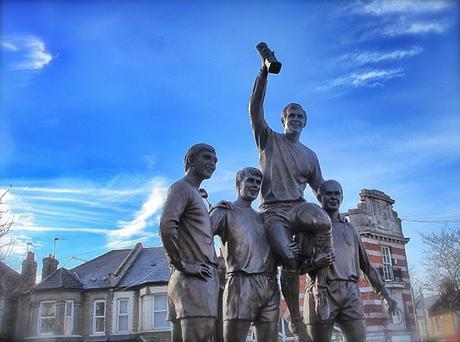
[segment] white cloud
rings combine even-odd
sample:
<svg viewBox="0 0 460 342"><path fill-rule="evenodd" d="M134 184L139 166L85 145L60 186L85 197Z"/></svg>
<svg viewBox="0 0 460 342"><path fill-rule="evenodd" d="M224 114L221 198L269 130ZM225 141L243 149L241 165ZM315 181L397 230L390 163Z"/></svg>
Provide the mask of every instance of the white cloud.
<svg viewBox="0 0 460 342"><path fill-rule="evenodd" d="M416 35L437 34L444 33L447 29L446 25L442 24L438 22L413 22L411 23L402 23L391 25L387 27L382 31L382 35L390 37L393 37L407 35Z"/></svg>
<svg viewBox="0 0 460 342"><path fill-rule="evenodd" d="M87 227L74 227L70 228L64 227L50 227L31 225L24 225L15 223L14 228L15 231L21 231L44 232L59 232L78 233L82 233L101 234L106 235L110 234L113 230L107 229Z"/></svg>
<svg viewBox="0 0 460 342"><path fill-rule="evenodd" d="M420 54L424 50L420 47L416 46L410 49L388 51L384 52L380 51L365 51L350 53L348 53L338 58L338 62L344 62L352 65L357 66L380 63L382 62L397 61L408 57L412 57Z"/></svg>
<svg viewBox="0 0 460 342"><path fill-rule="evenodd" d="M131 221L119 221L118 224L121 228L111 231L108 236L108 246L119 246L119 242L140 234L144 234L146 228L153 225L155 219L155 215L162 207L167 188L163 179L156 178L151 183L151 189L148 197L142 205L141 209L138 210Z"/></svg>
<svg viewBox="0 0 460 342"><path fill-rule="evenodd" d="M411 0L375 0L364 4L360 2L356 4L356 7L359 12L380 16L390 14L400 14L411 13L415 14L422 13L433 13L443 11L451 6L450 2L439 0L425 0L421 1Z"/></svg>
<svg viewBox="0 0 460 342"><path fill-rule="evenodd" d="M18 47L16 46L11 42L2 40L1 43L1 47L8 50L14 51L18 51Z"/></svg>
<svg viewBox="0 0 460 342"><path fill-rule="evenodd" d="M373 87L382 86L384 82L388 81L390 79L404 76L404 71L401 67L396 69L377 69L355 72L336 78L332 80L317 88L317 90L322 91L326 91L335 88L346 88Z"/></svg>
<svg viewBox="0 0 460 342"><path fill-rule="evenodd" d="M53 57L46 49L45 43L35 36L29 35L23 35L25 36L3 37L1 38L2 42L1 47L10 51L13 55L14 60L11 62L10 67L14 70L40 70L52 61Z"/></svg>

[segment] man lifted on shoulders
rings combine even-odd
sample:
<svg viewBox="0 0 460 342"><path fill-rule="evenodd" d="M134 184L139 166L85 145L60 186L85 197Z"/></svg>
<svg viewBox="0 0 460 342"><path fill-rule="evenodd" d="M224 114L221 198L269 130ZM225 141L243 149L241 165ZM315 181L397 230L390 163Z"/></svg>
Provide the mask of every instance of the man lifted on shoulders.
<svg viewBox="0 0 460 342"><path fill-rule="evenodd" d="M281 284L282 292L290 312L291 320L290 327L297 341L308 341L299 308L299 287L298 270L302 261L295 255L290 247L294 237L299 242L303 233L313 234L315 241L315 253L331 253L332 249L331 221L327 215L318 205L306 202L304 198L304 191L308 183L316 196L323 179L318 160L315 153L299 141L301 133L307 122L306 113L299 104L291 103L284 108L281 114L281 122L283 126L283 133L274 132L265 121L263 106L267 83L268 71L266 65L262 62L260 73L256 80L250 100L249 109L250 119L259 153L260 167L263 174L261 189L261 201L260 206L269 241L282 265ZM315 302L317 312L322 319L327 319L329 315L326 290L326 278L328 266L318 271L318 278Z"/></svg>

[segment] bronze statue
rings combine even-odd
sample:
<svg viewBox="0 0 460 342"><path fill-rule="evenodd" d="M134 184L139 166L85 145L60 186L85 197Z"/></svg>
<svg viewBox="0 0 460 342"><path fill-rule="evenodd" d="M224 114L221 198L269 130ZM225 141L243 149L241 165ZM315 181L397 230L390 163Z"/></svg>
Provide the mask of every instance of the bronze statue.
<svg viewBox="0 0 460 342"><path fill-rule="evenodd" d="M333 226L334 250L335 260L324 258L320 260L311 259L306 262L305 271L309 273L310 279L304 301L304 318L310 336L314 342L325 342L331 340L334 323L339 325L347 341L362 342L366 341L366 329L362 303L359 288L357 283L360 277L360 270L364 273L374 289L384 300L391 313L396 309L396 303L390 296L376 269L372 266L357 229L348 222L338 211L343 198L342 186L334 180L328 180L321 185L319 191L319 197L323 208L329 216ZM328 263L334 261L328 276L328 300L331 312L329 320L320 320L314 308L314 295L316 278L318 263ZM314 247L310 245L310 251Z"/></svg>
<svg viewBox="0 0 460 342"><path fill-rule="evenodd" d="M268 71L264 56L262 56L262 67L255 83L249 106L250 119L259 153L260 165L263 175L260 206L270 243L282 265L281 284L282 291L291 315L291 322L290 327L297 341L308 341L299 308L299 289L298 270L302 262L290 246L294 243L293 235L297 241L302 241L304 233L313 233L316 253L331 253L332 249L331 221L326 213L318 205L306 202L303 193L308 183L316 196L323 179L318 160L314 152L302 144L299 140L302 130L306 126L307 118L306 113L299 104L291 103L284 108L281 114L281 121L283 125L283 133L274 132L265 121L263 106L267 83ZM327 319L329 315L326 287L327 266L317 272L316 309L322 319Z"/></svg>
<svg viewBox="0 0 460 342"><path fill-rule="evenodd" d="M262 174L260 170L255 168L244 168L237 173L236 177L237 199L233 202L222 202L213 208L210 214L212 227L215 234L221 236L227 270L227 279L224 290L223 299L224 342L242 342L246 341L251 322L255 325L257 342L263 342L278 341L278 328L280 297L277 279L277 272L276 261L268 242L261 216L251 207L251 203L258 197L262 180Z"/></svg>
<svg viewBox="0 0 460 342"><path fill-rule="evenodd" d="M217 270L218 263L214 246L210 218L206 207L199 192L199 187L203 180L209 179L215 170L217 161L216 153L212 146L204 144L197 144L190 148L185 157L185 176L170 187L164 205L159 227L160 236L171 265L171 273L168 288L168 320L173 322L172 338L173 342L209 342L214 340L216 319L218 315L218 304L219 282Z"/></svg>

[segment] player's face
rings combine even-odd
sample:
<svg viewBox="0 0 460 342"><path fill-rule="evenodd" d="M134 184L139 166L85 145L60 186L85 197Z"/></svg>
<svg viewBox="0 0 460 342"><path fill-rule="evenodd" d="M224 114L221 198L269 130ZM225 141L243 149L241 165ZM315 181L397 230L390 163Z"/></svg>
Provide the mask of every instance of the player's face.
<svg viewBox="0 0 460 342"><path fill-rule="evenodd" d="M339 210L341 202L342 202L343 196L341 187L337 184L332 183L327 185L326 186L322 195L322 207L327 211L334 211Z"/></svg>
<svg viewBox="0 0 460 342"><path fill-rule="evenodd" d="M301 109L288 109L285 117L284 118L284 133L300 133L305 126L306 124L306 117L304 113Z"/></svg>
<svg viewBox="0 0 460 342"><path fill-rule="evenodd" d="M240 184L239 187L239 195L242 199L250 201L254 201L257 197L259 193L262 179L259 177L251 175L247 175Z"/></svg>
<svg viewBox="0 0 460 342"><path fill-rule="evenodd" d="M211 151L203 150L193 159L195 159L193 163L194 171L200 178L205 179L209 179L212 175L216 168L217 159L216 154Z"/></svg>

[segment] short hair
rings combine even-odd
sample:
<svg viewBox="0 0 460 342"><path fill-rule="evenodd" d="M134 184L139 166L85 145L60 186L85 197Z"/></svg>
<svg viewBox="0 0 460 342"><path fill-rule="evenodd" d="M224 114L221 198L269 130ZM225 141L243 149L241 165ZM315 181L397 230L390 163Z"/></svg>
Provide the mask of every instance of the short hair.
<svg viewBox="0 0 460 342"><path fill-rule="evenodd" d="M238 171L236 175L235 180L237 186L249 175L260 178L263 178L263 174L262 173L258 168L251 167L247 167Z"/></svg>
<svg viewBox="0 0 460 342"><path fill-rule="evenodd" d="M307 114L305 110L304 110L300 104L294 103L288 103L284 108L281 113L281 119L283 122L287 115L287 111L290 109L301 109L304 114L306 121L307 119Z"/></svg>
<svg viewBox="0 0 460 342"><path fill-rule="evenodd" d="M187 172L189 168L192 163L193 158L203 151L207 151L211 152L215 154L216 153L214 148L210 145L204 143L200 143L192 146L187 152L184 158L184 167Z"/></svg>
<svg viewBox="0 0 460 342"><path fill-rule="evenodd" d="M318 190L318 195L319 197L322 196L325 191L326 186L331 184L335 184L339 186L342 196L343 194L343 190L341 185L338 181L334 180L325 180L320 186Z"/></svg>

